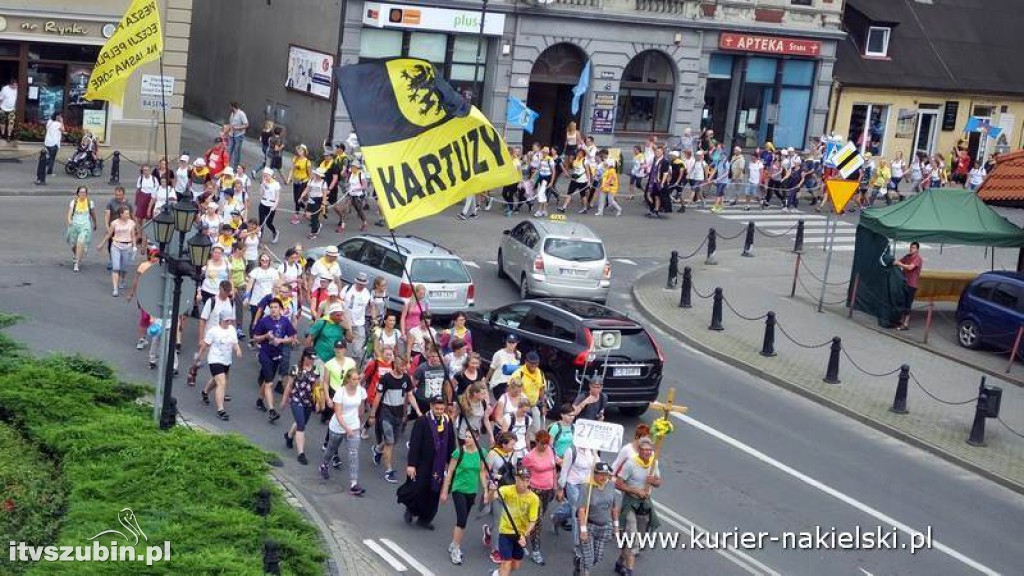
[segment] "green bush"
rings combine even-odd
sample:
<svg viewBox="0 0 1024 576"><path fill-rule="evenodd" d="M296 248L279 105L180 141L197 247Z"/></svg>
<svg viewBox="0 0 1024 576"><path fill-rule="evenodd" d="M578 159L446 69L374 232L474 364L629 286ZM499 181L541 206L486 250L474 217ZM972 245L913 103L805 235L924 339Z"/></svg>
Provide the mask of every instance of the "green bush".
<svg viewBox="0 0 1024 576"><path fill-rule="evenodd" d="M116 515L123 507L131 508L149 539L135 548L171 542L172 560L145 567L146 574L262 574L262 548L266 537L281 544L282 573L300 575L322 574L325 559L316 530L291 508L268 476L270 455L237 435L211 435L179 427L164 433L152 422L151 409L134 402L146 388L120 383L107 365L78 356L58 356L37 360L26 356L0 369L0 417L10 423L23 437L60 462L67 499L47 506L29 505L30 512L49 516L27 539L31 545L89 545L88 538L106 529L119 528ZM44 563L31 564L27 574L140 574L130 563ZM253 510L260 489L272 490L272 512L264 519ZM7 556L0 554L0 574L8 573ZM0 350L15 345L0 333ZM65 511L62 518L52 508L56 505ZM51 527L59 521L61 526L56 535ZM39 468L52 474L55 466Z"/></svg>
<svg viewBox="0 0 1024 576"><path fill-rule="evenodd" d="M59 471L37 448L22 438L15 429L0 423L0 532L7 540L31 542L51 542L56 538L64 511L67 487ZM15 563L11 572L20 574L31 565Z"/></svg>

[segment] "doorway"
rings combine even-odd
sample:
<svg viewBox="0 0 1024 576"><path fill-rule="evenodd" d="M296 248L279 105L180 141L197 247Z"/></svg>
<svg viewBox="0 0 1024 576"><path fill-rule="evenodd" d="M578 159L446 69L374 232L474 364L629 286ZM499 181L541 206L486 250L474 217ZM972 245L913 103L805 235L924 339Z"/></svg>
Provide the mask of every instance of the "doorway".
<svg viewBox="0 0 1024 576"><path fill-rule="evenodd" d="M917 127L915 136L914 149L915 154L919 153L923 153L930 156L934 153L934 149L938 118L938 110L924 109L919 109L917 115Z"/></svg>
<svg viewBox="0 0 1024 576"><path fill-rule="evenodd" d="M527 106L539 114L532 134L524 134L524 145L528 146L534 141L539 142L543 145L552 145L561 151L564 147L565 130L569 122L575 121L581 129L581 113L571 114L572 89L578 82L586 61L586 54L578 47L568 43L560 43L549 47L540 56L534 64L531 73L527 101ZM584 110L581 104L580 111Z"/></svg>

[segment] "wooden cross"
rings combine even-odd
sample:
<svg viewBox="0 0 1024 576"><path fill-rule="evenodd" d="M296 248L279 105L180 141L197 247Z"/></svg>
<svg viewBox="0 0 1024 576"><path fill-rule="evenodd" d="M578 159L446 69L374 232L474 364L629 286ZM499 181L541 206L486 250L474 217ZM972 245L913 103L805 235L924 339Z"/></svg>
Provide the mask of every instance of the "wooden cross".
<svg viewBox="0 0 1024 576"><path fill-rule="evenodd" d="M667 421L672 413L678 413L682 414L688 412L688 407L674 404L675 392L675 387L668 389L665 402L656 401L649 404L649 408L662 412L661 417ZM663 441L665 437L664 435L659 437L655 440L654 461L658 459Z"/></svg>

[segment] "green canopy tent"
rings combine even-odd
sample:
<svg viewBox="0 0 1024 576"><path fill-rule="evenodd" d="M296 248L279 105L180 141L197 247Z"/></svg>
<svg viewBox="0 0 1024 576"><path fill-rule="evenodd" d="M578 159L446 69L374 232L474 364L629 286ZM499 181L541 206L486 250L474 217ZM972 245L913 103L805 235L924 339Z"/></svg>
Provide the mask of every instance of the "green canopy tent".
<svg viewBox="0 0 1024 576"><path fill-rule="evenodd" d="M854 258L850 279L850 290L847 301L853 296L853 285L857 285L855 309L874 315L882 326L893 326L898 319L903 305L904 280L901 271L892 264L893 258L890 241L961 244L994 247L1024 247L1024 230L1005 219L981 201L972 190L941 188L920 193L907 200L888 207L866 210L862 213L857 230Z"/></svg>

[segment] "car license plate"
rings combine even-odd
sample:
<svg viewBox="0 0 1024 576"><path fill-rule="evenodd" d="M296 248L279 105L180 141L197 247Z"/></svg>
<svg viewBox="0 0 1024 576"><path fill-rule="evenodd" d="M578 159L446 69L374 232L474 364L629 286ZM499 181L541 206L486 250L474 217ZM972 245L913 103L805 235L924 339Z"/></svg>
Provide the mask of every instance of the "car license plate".
<svg viewBox="0 0 1024 576"><path fill-rule="evenodd" d="M613 368L613 377L637 377L641 376L642 368L638 367L626 367L622 368Z"/></svg>
<svg viewBox="0 0 1024 576"><path fill-rule="evenodd" d="M587 271L582 269L566 268L560 268L559 273L564 276L582 277L587 275Z"/></svg>
<svg viewBox="0 0 1024 576"><path fill-rule="evenodd" d="M430 291L430 297L438 299L446 299L448 300L455 299L456 295L456 291Z"/></svg>

